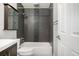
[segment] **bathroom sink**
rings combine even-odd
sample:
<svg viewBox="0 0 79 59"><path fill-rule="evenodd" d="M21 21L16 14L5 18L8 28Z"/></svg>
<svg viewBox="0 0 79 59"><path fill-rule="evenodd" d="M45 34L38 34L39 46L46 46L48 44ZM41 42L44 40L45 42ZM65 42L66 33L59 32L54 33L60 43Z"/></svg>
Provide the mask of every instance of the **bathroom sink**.
<svg viewBox="0 0 79 59"><path fill-rule="evenodd" d="M16 40L4 39L0 39L0 52L4 50L14 44L18 42Z"/></svg>

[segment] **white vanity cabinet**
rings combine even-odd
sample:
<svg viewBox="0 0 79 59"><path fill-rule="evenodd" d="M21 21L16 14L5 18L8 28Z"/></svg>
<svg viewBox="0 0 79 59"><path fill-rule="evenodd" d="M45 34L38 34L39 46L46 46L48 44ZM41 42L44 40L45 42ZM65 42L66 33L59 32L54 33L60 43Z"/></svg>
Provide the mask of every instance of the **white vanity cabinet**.
<svg viewBox="0 0 79 59"><path fill-rule="evenodd" d="M11 40L3 39L1 40L0 41L0 56L17 56L17 42L15 40Z"/></svg>

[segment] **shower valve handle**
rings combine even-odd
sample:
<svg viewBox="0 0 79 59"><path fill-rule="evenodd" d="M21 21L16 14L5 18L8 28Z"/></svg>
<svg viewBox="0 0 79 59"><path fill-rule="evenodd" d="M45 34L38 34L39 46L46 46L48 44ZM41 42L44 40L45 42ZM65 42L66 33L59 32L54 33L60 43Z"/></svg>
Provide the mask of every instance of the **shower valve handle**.
<svg viewBox="0 0 79 59"><path fill-rule="evenodd" d="M61 40L60 35L57 35L56 38L60 40Z"/></svg>

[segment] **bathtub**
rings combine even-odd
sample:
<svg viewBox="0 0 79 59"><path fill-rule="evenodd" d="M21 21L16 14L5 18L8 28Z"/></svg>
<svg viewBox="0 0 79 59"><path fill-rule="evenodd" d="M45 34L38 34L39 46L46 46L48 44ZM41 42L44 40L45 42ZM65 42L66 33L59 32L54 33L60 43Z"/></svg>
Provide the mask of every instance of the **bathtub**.
<svg viewBox="0 0 79 59"><path fill-rule="evenodd" d="M34 48L34 52L33 50L35 56L52 56L52 47L49 42L24 42L23 45L22 43L20 47L25 47L29 48L27 47Z"/></svg>

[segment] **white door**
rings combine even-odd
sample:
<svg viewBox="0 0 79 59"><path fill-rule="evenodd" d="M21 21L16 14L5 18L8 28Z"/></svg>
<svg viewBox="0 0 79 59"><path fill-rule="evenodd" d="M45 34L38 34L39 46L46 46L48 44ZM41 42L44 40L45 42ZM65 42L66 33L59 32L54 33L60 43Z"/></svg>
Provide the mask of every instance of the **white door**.
<svg viewBox="0 0 79 59"><path fill-rule="evenodd" d="M78 8L79 4L77 3L64 3L66 4L63 3L61 4L57 4L58 6L58 33L60 37L58 39L58 56L78 56L79 54L79 6Z"/></svg>

